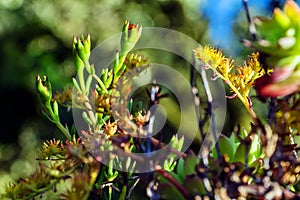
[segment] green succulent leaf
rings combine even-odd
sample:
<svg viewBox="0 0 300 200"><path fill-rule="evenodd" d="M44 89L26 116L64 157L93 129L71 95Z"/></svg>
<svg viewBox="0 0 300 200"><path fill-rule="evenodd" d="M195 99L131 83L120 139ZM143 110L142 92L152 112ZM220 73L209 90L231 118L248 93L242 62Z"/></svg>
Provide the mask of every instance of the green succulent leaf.
<svg viewBox="0 0 300 200"><path fill-rule="evenodd" d="M234 139L233 137L229 138L226 136L221 134L218 141L220 149L222 155L226 155L228 156L230 161L232 161L234 157L235 152L235 148ZM215 146L212 151L212 155L214 158L218 158L217 152Z"/></svg>
<svg viewBox="0 0 300 200"><path fill-rule="evenodd" d="M191 175L193 176L187 176L184 181L183 184L183 186L187 189L190 194L194 196L197 195L203 195L207 194L207 192L204 185L203 181L200 177Z"/></svg>

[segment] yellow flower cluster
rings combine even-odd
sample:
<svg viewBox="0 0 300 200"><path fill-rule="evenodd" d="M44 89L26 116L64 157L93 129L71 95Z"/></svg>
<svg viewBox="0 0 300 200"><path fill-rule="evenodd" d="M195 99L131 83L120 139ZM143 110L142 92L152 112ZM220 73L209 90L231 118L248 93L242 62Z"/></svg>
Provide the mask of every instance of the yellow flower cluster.
<svg viewBox="0 0 300 200"><path fill-rule="evenodd" d="M244 97L248 96L250 90L255 80L265 74L265 70L263 70L259 61L258 60L259 53L252 53L251 57L248 58L248 62L244 62L243 66L238 66L237 68L237 72L230 73L229 76L230 81L231 81L236 88Z"/></svg>
<svg viewBox="0 0 300 200"><path fill-rule="evenodd" d="M224 80L224 82L228 84L231 90L234 94L234 96L237 96L247 108L247 109L251 108L251 103L248 97L249 92L255 81L257 79L265 74L265 71L259 61L259 53L252 53L251 57L249 57L247 62L244 62L242 66L235 67L235 63L233 59L224 56L221 50L213 48L208 46L202 47L201 46L194 51L195 57L199 59L203 63L206 68L213 70L214 74L218 77Z"/></svg>

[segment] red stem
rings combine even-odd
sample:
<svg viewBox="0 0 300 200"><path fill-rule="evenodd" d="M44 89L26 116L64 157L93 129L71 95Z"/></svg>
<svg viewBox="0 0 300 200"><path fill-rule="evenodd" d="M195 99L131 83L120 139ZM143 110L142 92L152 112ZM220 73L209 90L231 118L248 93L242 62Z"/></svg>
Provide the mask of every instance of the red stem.
<svg viewBox="0 0 300 200"><path fill-rule="evenodd" d="M166 171L161 168L160 166L156 166L155 169L155 171L161 175L176 187L180 193L184 196L185 199L189 199L190 197L190 195L188 191L173 177Z"/></svg>

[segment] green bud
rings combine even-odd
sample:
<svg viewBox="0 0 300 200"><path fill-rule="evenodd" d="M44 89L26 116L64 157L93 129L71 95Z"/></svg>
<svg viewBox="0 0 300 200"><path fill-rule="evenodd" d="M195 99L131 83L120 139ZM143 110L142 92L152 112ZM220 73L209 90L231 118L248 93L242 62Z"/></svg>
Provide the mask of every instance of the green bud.
<svg viewBox="0 0 300 200"><path fill-rule="evenodd" d="M82 115L83 118L87 124L92 125L93 124L89 117L88 116L86 112L83 112Z"/></svg>
<svg viewBox="0 0 300 200"><path fill-rule="evenodd" d="M44 76L40 77L39 74L36 78L36 87L38 94L39 98L44 105L47 101L49 103L51 101L52 97L52 91L50 82L48 80L47 76Z"/></svg>
<svg viewBox="0 0 300 200"><path fill-rule="evenodd" d="M140 26L137 24L130 24L128 20L126 20L124 25L123 28L123 32L121 38L121 54L126 54L133 49L134 45L135 46L141 35L142 30L142 26Z"/></svg>
<svg viewBox="0 0 300 200"><path fill-rule="evenodd" d="M89 58L90 54L91 45L90 38L90 34L88 34L86 39L84 40L85 39L82 40L84 48L84 51L86 55L88 55Z"/></svg>
<svg viewBox="0 0 300 200"><path fill-rule="evenodd" d="M77 50L79 56L82 60L83 61L87 60L86 59L86 57L83 44L82 40L78 40L78 42L76 46L77 47L76 51Z"/></svg>
<svg viewBox="0 0 300 200"><path fill-rule="evenodd" d="M53 111L56 118L56 121L59 121L59 114L58 105L57 101L54 101L53 104Z"/></svg>
<svg viewBox="0 0 300 200"><path fill-rule="evenodd" d="M111 85L113 78L113 72L111 71L108 72L108 77L105 83L104 83L107 88Z"/></svg>
<svg viewBox="0 0 300 200"><path fill-rule="evenodd" d="M106 82L108 75L108 69L106 68L107 69L103 69L101 75L101 80L104 82Z"/></svg>
<svg viewBox="0 0 300 200"><path fill-rule="evenodd" d="M73 37L73 47L74 59L74 63L77 71L79 71L83 69L84 65L84 64L78 54L76 48L77 41L76 37Z"/></svg>
<svg viewBox="0 0 300 200"><path fill-rule="evenodd" d="M119 199L120 200L126 199L126 196L127 188L125 184L122 188L121 193Z"/></svg>
<svg viewBox="0 0 300 200"><path fill-rule="evenodd" d="M91 43L90 40L90 36L89 33L87 37L85 40L83 35L79 38L74 37L73 42L73 51L75 55L76 59L80 58L83 63L88 61L90 54ZM78 62L77 60L76 62Z"/></svg>

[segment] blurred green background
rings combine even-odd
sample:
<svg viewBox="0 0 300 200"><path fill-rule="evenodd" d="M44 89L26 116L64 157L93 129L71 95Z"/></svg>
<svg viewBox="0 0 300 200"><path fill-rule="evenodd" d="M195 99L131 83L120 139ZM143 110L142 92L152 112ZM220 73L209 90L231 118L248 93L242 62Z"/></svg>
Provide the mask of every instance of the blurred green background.
<svg viewBox="0 0 300 200"><path fill-rule="evenodd" d="M37 74L47 75L52 84L53 90L60 90L71 81L71 77L75 75L72 57L72 37L90 33L93 46L113 35L120 32L125 20L129 19L133 24L137 22L145 27L152 26L168 28L179 31L191 37L202 44L214 44L209 32L207 30L211 21L209 10L204 11L204 5L211 8L215 5L208 5L209 1L201 0L180 0L176 1L166 0L151 1L143 0L84 0L0 0L0 91L1 115L0 138L0 195L6 183L21 176L30 174L37 165L36 159L37 150L43 140L62 137L54 126L40 115L40 108L35 93L35 78ZM240 39L248 36L246 20L241 3L238 10L235 14L235 20L229 22L235 27L228 27L236 33L231 41L230 46L222 47L226 53L232 53L244 56L250 52L241 46ZM231 122L245 122L247 127L247 116L240 105L235 101L229 105L229 110L243 110L240 112L230 112L229 118ZM69 113L62 109L62 121L71 124L72 120ZM229 134L234 124L229 122L223 132ZM188 76L189 71L180 69ZM227 11L219 10L220 15ZM265 111L260 108L262 116Z"/></svg>

